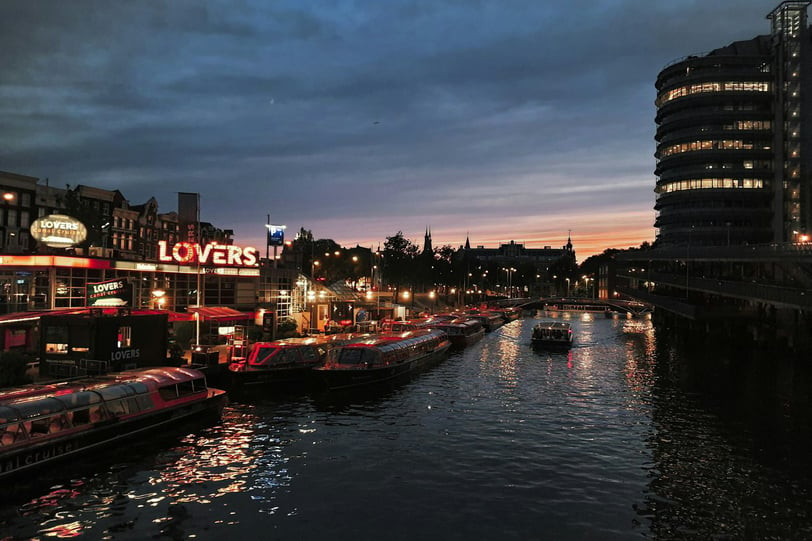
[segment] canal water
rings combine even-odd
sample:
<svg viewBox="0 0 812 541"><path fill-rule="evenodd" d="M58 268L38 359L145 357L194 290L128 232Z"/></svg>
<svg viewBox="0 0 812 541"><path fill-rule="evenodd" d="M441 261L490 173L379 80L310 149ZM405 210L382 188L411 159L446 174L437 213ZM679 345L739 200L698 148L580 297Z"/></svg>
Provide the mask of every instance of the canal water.
<svg viewBox="0 0 812 541"><path fill-rule="evenodd" d="M646 320L614 319L578 314L559 316L572 322L577 342L570 352L535 352L530 346L531 327L547 315L537 314L513 322L485 336L484 340L401 384L360 396L257 396L231 402L221 423L184 434L168 434L69 464L3 489L0 510L0 539L86 538L91 539L203 539L353 540L366 539L519 540L538 539L812 539L812 507L808 411L802 376L791 362L745 353L725 356L675 341Z"/></svg>

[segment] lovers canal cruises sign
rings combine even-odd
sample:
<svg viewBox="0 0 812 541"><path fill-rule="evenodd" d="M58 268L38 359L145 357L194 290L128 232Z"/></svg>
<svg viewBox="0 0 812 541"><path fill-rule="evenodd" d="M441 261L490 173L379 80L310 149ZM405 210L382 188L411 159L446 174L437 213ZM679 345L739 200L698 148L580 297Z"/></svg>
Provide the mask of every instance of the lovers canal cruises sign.
<svg viewBox="0 0 812 541"><path fill-rule="evenodd" d="M38 241L50 247L60 247L65 248L73 246L85 240L87 236L87 230L85 225L81 222L67 215L53 214L38 219L33 222L30 227L31 236Z"/></svg>
<svg viewBox="0 0 812 541"><path fill-rule="evenodd" d="M159 241L159 260L163 262L173 262L183 265L227 266L256 267L259 263L259 253L257 249L251 246L243 247L232 245L225 245L212 242L203 246L197 243L179 242L170 248L166 241Z"/></svg>

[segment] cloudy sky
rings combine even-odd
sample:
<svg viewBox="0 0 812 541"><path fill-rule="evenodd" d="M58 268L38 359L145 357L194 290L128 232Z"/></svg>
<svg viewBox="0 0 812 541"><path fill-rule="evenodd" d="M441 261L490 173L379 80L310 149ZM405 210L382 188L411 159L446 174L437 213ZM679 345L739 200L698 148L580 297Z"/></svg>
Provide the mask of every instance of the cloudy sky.
<svg viewBox="0 0 812 541"><path fill-rule="evenodd" d="M161 212L177 210L177 192L200 192L202 219L235 231L236 244L264 246L265 220L287 225L290 236L301 227L346 246L376 246L399 231L421 246L426 228L431 228L434 245L470 243L494 247L511 239L533 247L563 246L570 230L579 260L610 247L623 248L654 240L654 83L658 72L671 61L770 32L766 14L780 3L749 0L228 0L70 0L4 0L0 5L0 170L49 179L51 186L86 184L121 191L133 205L156 196Z"/></svg>

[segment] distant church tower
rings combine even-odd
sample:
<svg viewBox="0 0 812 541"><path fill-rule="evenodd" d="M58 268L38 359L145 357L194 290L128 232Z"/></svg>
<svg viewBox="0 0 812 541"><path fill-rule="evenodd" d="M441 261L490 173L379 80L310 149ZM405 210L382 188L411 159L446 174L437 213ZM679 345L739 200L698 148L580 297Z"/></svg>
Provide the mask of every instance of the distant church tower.
<svg viewBox="0 0 812 541"><path fill-rule="evenodd" d="M433 257L433 250L431 236L430 229L427 227L424 239L423 254L431 254Z"/></svg>
<svg viewBox="0 0 812 541"><path fill-rule="evenodd" d="M571 237L571 230L569 230L568 233L568 240L567 244L564 247L567 251L572 252L573 244L572 246Z"/></svg>

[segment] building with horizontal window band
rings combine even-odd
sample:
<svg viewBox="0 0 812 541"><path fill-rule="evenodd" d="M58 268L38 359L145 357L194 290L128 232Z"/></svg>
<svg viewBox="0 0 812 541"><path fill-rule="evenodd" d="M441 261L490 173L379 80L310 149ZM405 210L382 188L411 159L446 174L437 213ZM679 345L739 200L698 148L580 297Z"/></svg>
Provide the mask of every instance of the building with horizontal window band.
<svg viewBox="0 0 812 541"><path fill-rule="evenodd" d="M804 241L809 239L812 217L812 135L812 103L808 94L812 89L812 72L809 29L807 23L807 1L788 1L782 3L766 16L772 26L770 34L734 43L701 55L688 56L665 67L656 79L656 212L657 244L662 245L685 245L704 246Z"/></svg>

